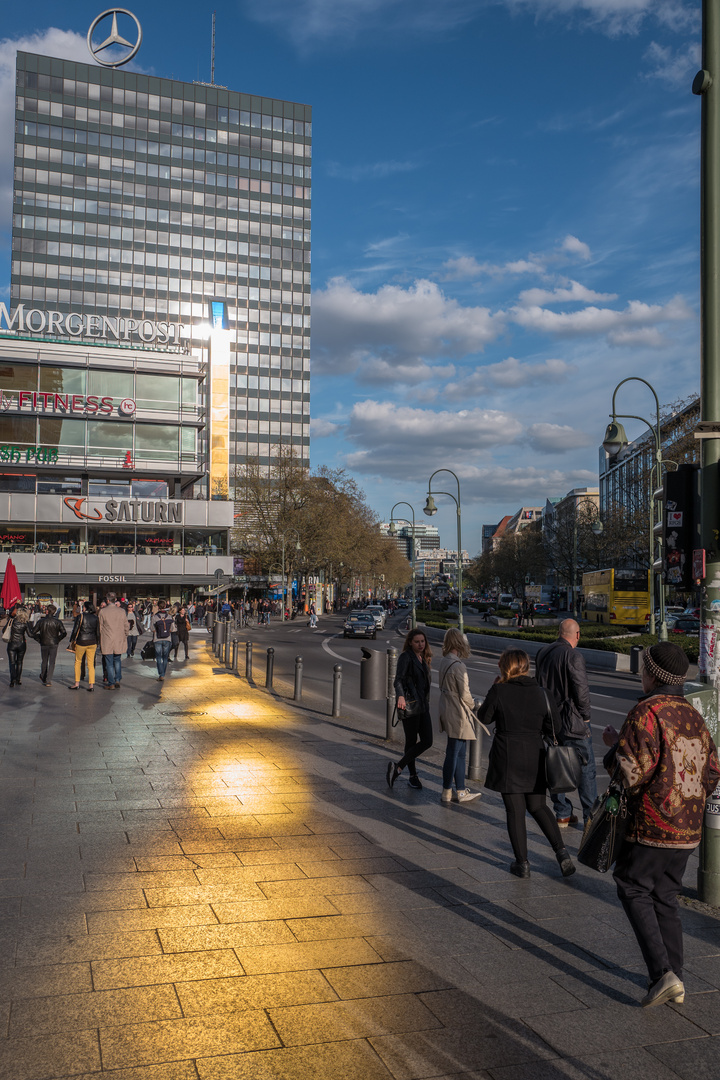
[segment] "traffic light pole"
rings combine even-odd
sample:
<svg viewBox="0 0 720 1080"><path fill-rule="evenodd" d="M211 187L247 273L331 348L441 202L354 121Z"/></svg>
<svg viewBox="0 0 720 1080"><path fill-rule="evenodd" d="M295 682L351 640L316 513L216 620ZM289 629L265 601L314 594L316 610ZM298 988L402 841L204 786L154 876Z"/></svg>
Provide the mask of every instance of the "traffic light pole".
<svg viewBox="0 0 720 1080"><path fill-rule="evenodd" d="M718 171L720 148L720 0L703 0L702 69L695 77L692 89L701 99L701 420L720 421L720 178ZM701 603L701 678L705 686L698 696L702 701L702 711L713 737L718 741L718 710L717 687L720 676L717 666L717 650L720 634L720 494L718 490L720 451L720 439L702 439L701 490L701 542L705 552L706 564ZM720 907L720 827L720 815L709 814L706 810L698 874L698 894L702 902Z"/></svg>

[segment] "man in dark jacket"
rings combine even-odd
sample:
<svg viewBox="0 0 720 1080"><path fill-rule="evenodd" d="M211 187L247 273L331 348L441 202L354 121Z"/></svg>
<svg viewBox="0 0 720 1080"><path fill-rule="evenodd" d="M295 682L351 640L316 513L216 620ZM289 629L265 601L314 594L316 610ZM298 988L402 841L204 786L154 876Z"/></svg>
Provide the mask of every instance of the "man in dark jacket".
<svg viewBox="0 0 720 1080"><path fill-rule="evenodd" d="M580 635L579 623L567 618L559 625L559 635L556 641L540 650L536 657L536 676L538 683L552 693L560 713L562 724L559 742L563 745L574 745L582 761L581 779L578 790L585 822L589 816L597 795L595 758L592 744L590 695L584 658L576 649ZM561 828L577 824L578 819L566 794L552 795L556 817Z"/></svg>
<svg viewBox="0 0 720 1080"><path fill-rule="evenodd" d="M41 645L41 668L40 679L45 686L51 686L59 642L65 637L67 632L61 620L56 617L57 611L56 607L52 604L47 607L47 614L39 620L31 632L33 638Z"/></svg>

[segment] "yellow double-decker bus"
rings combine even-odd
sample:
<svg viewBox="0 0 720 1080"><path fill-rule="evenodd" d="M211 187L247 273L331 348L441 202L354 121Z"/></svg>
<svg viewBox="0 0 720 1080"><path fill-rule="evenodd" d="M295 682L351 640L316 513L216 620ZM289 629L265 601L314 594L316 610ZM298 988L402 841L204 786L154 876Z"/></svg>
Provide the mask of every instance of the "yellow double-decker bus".
<svg viewBox="0 0 720 1080"><path fill-rule="evenodd" d="M620 570L607 569L584 573L582 579L583 600L582 607L582 618L588 621L630 627L644 627L651 611L652 598L650 588L650 571L638 570Z"/></svg>

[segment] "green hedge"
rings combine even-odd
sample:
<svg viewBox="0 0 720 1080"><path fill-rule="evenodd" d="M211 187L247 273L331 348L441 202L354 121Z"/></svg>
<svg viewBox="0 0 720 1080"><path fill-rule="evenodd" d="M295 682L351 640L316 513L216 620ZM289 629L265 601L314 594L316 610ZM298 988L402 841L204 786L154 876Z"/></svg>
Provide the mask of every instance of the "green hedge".
<svg viewBox="0 0 720 1080"><path fill-rule="evenodd" d="M617 628L604 628L607 633L602 633L603 628L598 627L581 628L580 647L596 650L630 654L632 646L639 645L645 648L656 643L656 638L648 634L635 635L619 639L611 637ZM541 643L550 643L556 639L557 633L553 631L520 631L508 629L487 629L483 627L473 627L465 626L466 633L477 633L486 636L513 639L519 641L533 641ZM697 663L699 646L697 639L674 634L673 641L683 648L691 662ZM443 630L448 629L448 622L427 619L423 620L427 626Z"/></svg>

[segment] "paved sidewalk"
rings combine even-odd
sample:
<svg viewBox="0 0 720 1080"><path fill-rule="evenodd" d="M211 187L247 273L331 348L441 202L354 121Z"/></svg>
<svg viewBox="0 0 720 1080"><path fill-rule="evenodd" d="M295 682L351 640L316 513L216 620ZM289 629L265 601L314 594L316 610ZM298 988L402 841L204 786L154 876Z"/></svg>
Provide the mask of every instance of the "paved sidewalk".
<svg viewBox="0 0 720 1080"><path fill-rule="evenodd" d="M391 794L383 778L389 753L377 740L279 700L214 666L206 645L193 635L191 663L173 665L164 685L139 657L125 665L122 691L68 692L70 654L64 654L49 691L38 682L39 651L30 649L22 687L9 691L6 667L0 668L0 786L3 862L0 955L0 1077L12 1080L108 1075L119 1080L376 1080L453 1077L464 1080L718 1080L720 1068L720 919L688 907L686 911L687 1004L640 1011L645 971L610 881L583 868L563 881L552 853L530 823L532 878L522 882L508 874L510 854L499 797L492 793L467 806L441 806L438 764L421 767L424 791L415 792L400 780Z"/></svg>

